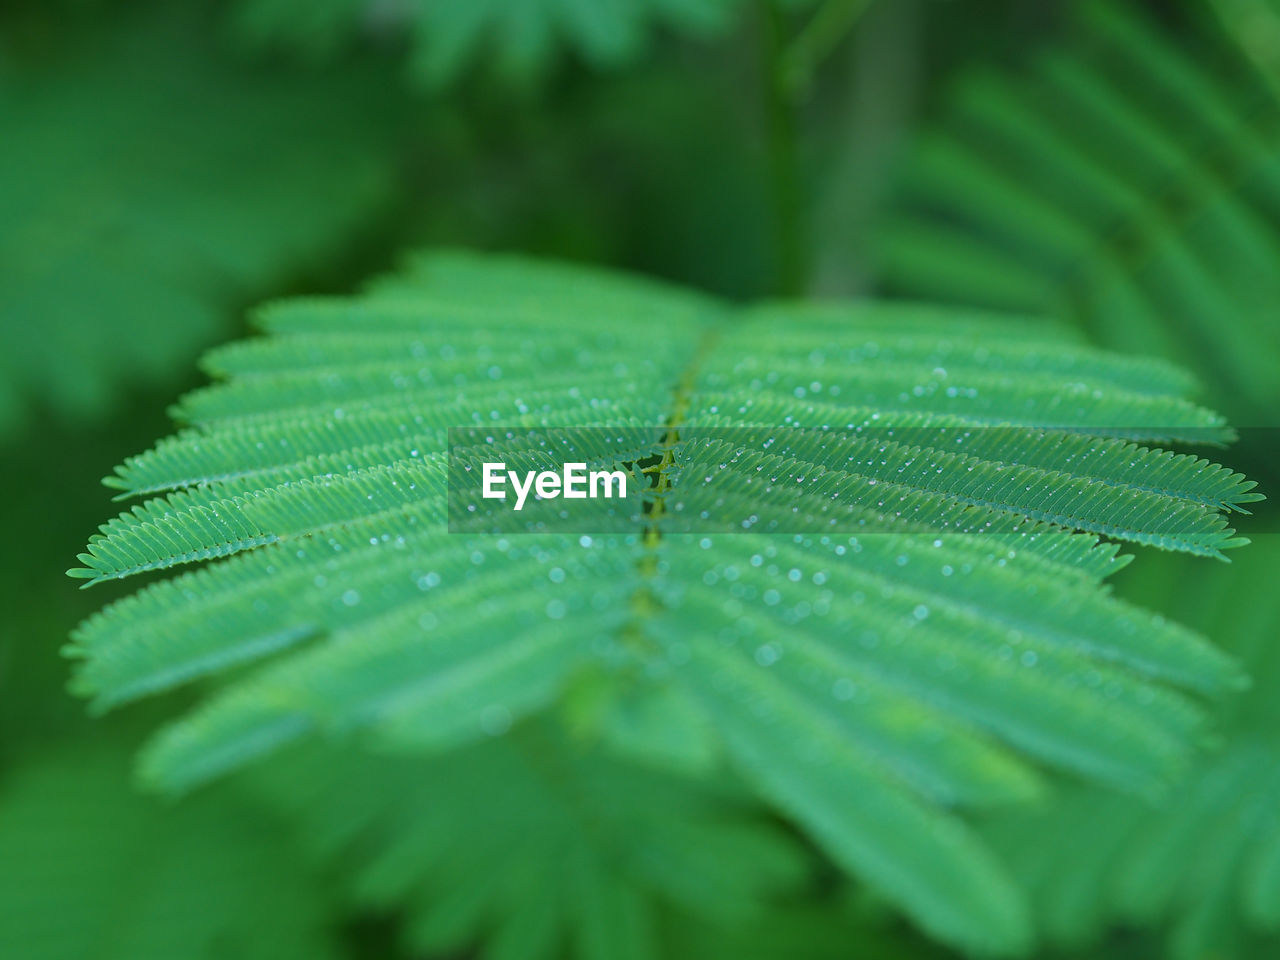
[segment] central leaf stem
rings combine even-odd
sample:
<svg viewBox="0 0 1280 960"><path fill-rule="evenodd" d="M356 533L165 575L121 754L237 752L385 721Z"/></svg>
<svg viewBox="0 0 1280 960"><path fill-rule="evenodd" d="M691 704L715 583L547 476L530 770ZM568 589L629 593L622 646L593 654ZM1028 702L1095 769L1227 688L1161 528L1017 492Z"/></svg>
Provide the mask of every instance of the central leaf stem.
<svg viewBox="0 0 1280 960"><path fill-rule="evenodd" d="M718 342L722 329L722 322L716 321L709 325L700 338L685 369L673 390L671 411L666 420L657 459L645 472L654 478L652 507L647 511L642 540L644 550L638 562L638 568L642 581L632 596L630 604L634 616L622 630L622 638L639 646L649 646L639 627L639 621L649 616L661 606L649 583L657 573L659 561L658 548L662 539L661 522L666 511L665 500L671 485L670 469L675 460L675 448L680 439L680 429L686 419L701 367Z"/></svg>
<svg viewBox="0 0 1280 960"><path fill-rule="evenodd" d="M656 547L661 538L660 521L665 512L665 495L671 487L670 468L674 461L675 447L680 438L680 429L686 417L700 368L718 340L721 327L717 324L710 327L703 333L689 363L673 391L672 410L666 421L657 462L649 470L655 477L653 506L648 512L643 541L646 547ZM652 558L656 563L656 555L651 548L646 553L646 558Z"/></svg>

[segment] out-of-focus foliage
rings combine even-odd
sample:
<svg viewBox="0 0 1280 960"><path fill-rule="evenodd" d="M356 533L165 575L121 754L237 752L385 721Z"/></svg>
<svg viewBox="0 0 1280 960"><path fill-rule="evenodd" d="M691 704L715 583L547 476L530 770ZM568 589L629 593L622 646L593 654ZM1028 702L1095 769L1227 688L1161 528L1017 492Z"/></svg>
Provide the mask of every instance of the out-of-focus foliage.
<svg viewBox="0 0 1280 960"><path fill-rule="evenodd" d="M0 433L11 434L38 409L73 417L102 417L123 392L144 384L181 382L195 353L231 330L234 306L322 254L341 249L351 231L389 196L396 164L389 147L389 98L378 89L376 71L356 70L340 75L283 72L228 63L211 37L207 11L143 4L115 9L120 22L110 31L88 28L14 31L0 58L0 294L5 339L0 354Z"/></svg>
<svg viewBox="0 0 1280 960"><path fill-rule="evenodd" d="M1165 796L1147 801L1079 786L1056 794L1037 812L1000 819L987 831L1033 897L1037 921L1052 941L1086 950L1110 927L1122 924L1169 927L1171 955L1179 960L1248 959L1267 955L1280 925L1280 670L1280 595L1275 588L1275 572L1280 562L1280 538L1269 533L1236 560L1236 569L1204 576L1174 558L1158 558L1135 569L1126 588L1131 595L1164 599L1172 615L1210 631L1245 664L1256 681L1246 696L1224 702L1219 713L1224 744Z"/></svg>
<svg viewBox="0 0 1280 960"><path fill-rule="evenodd" d="M100 581L245 552L228 562L152 586L88 621L75 635L79 688L104 708L231 671L231 683L156 739L143 760L147 776L167 788L187 788L316 732L423 751L459 748L563 702L593 701L593 736L710 774L721 751L763 795L789 814L832 856L940 937L967 947L1010 951L1025 940L1018 897L951 809L1005 804L1037 791L1033 760L1115 784L1147 786L1169 773L1198 724L1194 694L1221 693L1237 679L1233 664L1180 628L1108 597L1100 580L1119 565L1114 551L1074 528L1211 556L1236 544L1220 513L1256 499L1248 481L1206 461L1125 443L1123 423L1140 423L1136 437L1196 438L1220 429L1220 418L1184 400L1185 378L1171 367L1087 350L1060 331L924 309L783 305L735 311L706 298L609 274L498 258L436 255L357 300L282 302L258 315L269 336L219 349L206 362L226 383L188 395L178 414L194 427L126 463L109 483L129 494L161 494L103 526L74 574ZM509 541L445 527L445 428L463 423L510 428L608 427L574 436L574 457L606 470L654 454L663 507L608 525L606 500L581 504L579 523L597 514L604 536L540 534L553 511L531 504ZM754 517L763 532L701 538L667 532L682 510ZM797 483L820 522L794 538L766 532L791 518ZM837 500L869 529L868 538L829 535L824 505ZM695 440L698 428L738 429L746 449ZM714 501L700 490L718 472L723 492Z"/></svg>
<svg viewBox="0 0 1280 960"><path fill-rule="evenodd" d="M905 929L900 920L879 906L843 888L773 904L772 909L753 920L732 925L697 923L684 916L669 917L664 926L663 946L668 957L704 958L725 956L741 960L847 960L852 955L861 960L942 960L959 956Z"/></svg>
<svg viewBox="0 0 1280 960"><path fill-rule="evenodd" d="M770 901L798 893L809 869L809 854L734 782L668 774L568 740L554 724L534 720L501 737L441 755L386 757L321 748L288 754L259 774L279 808L295 822L319 859L340 862L355 905L364 909L406 908L405 938L413 952L444 955L482 942L487 960L541 960L570 955L597 960L661 958L661 910L676 907L714 927L729 929L767 913Z"/></svg>
<svg viewBox="0 0 1280 960"><path fill-rule="evenodd" d="M1198 373L1233 417L1247 424L1271 423L1280 404L1280 328L1274 309L1280 295L1280 99L1204 37L1189 45L1176 42L1122 2L1074 5L1076 34L1057 46L1036 53L1027 71L976 71L956 83L945 122L924 134L910 157L900 208L889 221L882 244L888 282L898 291L967 303L1047 313L1078 322L1102 343L1174 357Z"/></svg>
<svg viewBox="0 0 1280 960"><path fill-rule="evenodd" d="M1210 4L1218 15L1221 25L1243 53L1254 62L1265 80L1276 92L1280 94L1280 4L1275 0L1210 0Z"/></svg>
<svg viewBox="0 0 1280 960"><path fill-rule="evenodd" d="M328 960L339 956L331 935L334 915L318 877L305 873L278 822L222 793L212 793L176 807L136 793L127 776L127 753L119 743L91 736L82 743L58 747L30 757L5 778L0 817L0 955L25 960L66 960L77 957L99 960L171 960L175 958L236 957L245 960Z"/></svg>
<svg viewBox="0 0 1280 960"><path fill-rule="evenodd" d="M436 86L455 79L459 73L481 61L513 80L526 80L546 70L562 47L570 49L595 68L615 68L634 62L649 45L654 29L661 28L703 37L724 34L748 4L745 0L465 0L238 0L233 8L234 29L250 43L287 45L312 57L327 55L360 34L383 41L408 41L411 74L423 83ZM789 0L788 6L803 6L813 0Z"/></svg>

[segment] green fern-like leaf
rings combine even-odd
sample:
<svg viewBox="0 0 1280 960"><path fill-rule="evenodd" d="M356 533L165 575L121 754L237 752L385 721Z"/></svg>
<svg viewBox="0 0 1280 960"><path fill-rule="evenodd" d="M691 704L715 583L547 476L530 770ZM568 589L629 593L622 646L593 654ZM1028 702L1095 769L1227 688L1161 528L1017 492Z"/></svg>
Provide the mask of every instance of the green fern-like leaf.
<svg viewBox="0 0 1280 960"><path fill-rule="evenodd" d="M1175 771L1204 714L1197 700L1236 685L1237 667L1192 633L1112 597L1100 583L1121 561L1097 533L1212 557L1237 544L1221 513L1257 498L1247 480L1198 458L1143 448L1125 437L1226 438L1220 418L1185 400L1186 378L1160 363L1124 359L1082 347L1063 332L921 308L778 305L742 310L640 281L513 260L434 254L359 299L272 304L257 317L268 335L211 353L207 368L225 382L186 397L177 413L190 427L122 466L109 484L151 498L102 527L73 574L97 582L237 554L128 596L81 626L74 637L78 690L104 709L195 680L218 681L204 704L160 733L143 755L144 775L164 788L187 788L317 732L412 750L458 748L554 708L568 727L619 752L709 775L724 758L818 841L835 860L882 891L936 935L968 947L1011 950L1027 937L1018 892L956 812L1036 794L1041 764L1127 787L1150 787ZM532 429L597 426L586 460L616 462L608 437L635 429L657 436L655 488L663 503L606 535L448 532L445 429L457 426ZM708 472L768 529L796 502L847 505L872 536L830 531L705 535L671 532L682 502L696 512ZM727 429L746 437L737 455L708 440ZM583 524L607 501L583 501Z"/></svg>
<svg viewBox="0 0 1280 960"><path fill-rule="evenodd" d="M1125 3L1088 3L1077 6L1078 37L1061 49L1042 51L1025 77L976 72L959 83L944 122L921 140L911 156L897 209L882 232L886 281L899 292L1063 317L1082 324L1100 343L1178 358L1203 377L1238 420L1269 424L1280 404L1280 326L1273 316L1278 287L1280 183L1273 157L1280 146L1280 104L1256 79L1231 75L1212 51L1182 51Z"/></svg>
<svg viewBox="0 0 1280 960"><path fill-rule="evenodd" d="M371 78L354 71L344 87L327 78L236 70L206 38L210 34L198 14L129 7L113 31L81 30L54 18L41 32L55 48L7 50L0 61L0 121L7 141L23 147L0 151L0 312L7 338L0 354L0 434L16 429L38 409L51 408L68 418L98 416L117 403L122 387L162 382L228 329L232 306L318 254L378 205L391 183L385 132L366 103Z"/></svg>

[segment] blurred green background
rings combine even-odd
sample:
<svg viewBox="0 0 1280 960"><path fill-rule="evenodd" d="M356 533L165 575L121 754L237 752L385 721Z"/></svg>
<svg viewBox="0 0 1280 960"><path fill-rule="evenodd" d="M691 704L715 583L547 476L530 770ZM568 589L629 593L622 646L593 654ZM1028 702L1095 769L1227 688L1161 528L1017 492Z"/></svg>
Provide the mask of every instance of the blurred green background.
<svg viewBox="0 0 1280 960"><path fill-rule="evenodd" d="M1166 356L1193 369L1206 386L1201 399L1247 430L1224 459L1274 492L1280 472L1272 438L1280 389L1280 4L1270 0L1078 3L1038 0L262 0L142 2L14 0L0 14L0 441L7 536L0 587L0 957L472 957L473 947L416 921L415 899L353 867L341 810L313 824L271 777L235 781L176 803L136 793L129 780L131 752L164 701L93 719L64 689L68 670L58 651L73 625L127 589L109 584L84 594L61 574L108 507L99 477L170 430L164 407L201 380L196 359L205 348L244 334L244 309L269 297L353 290L416 247L438 245L509 250L634 269L742 300L774 295L924 297L1069 319L1104 347ZM1280 865L1254 862L1255 839L1280 830L1280 602L1274 498L1241 528L1256 541L1227 565L1147 552L1114 582L1119 592L1198 629L1245 660L1256 683L1222 710L1218 737L1171 796L1154 802L1070 785L1049 807L991 825L991 836L1039 905L1047 956L1280 957L1280 907L1257 894ZM672 910L663 950L672 957L929 957L946 955L848 882L819 874L808 899L780 904L765 922L706 929ZM293 782L333 792L306 772L329 761L305 756ZM458 783L502 759L480 757L445 776ZM466 811L426 799L417 815L462 818Z"/></svg>

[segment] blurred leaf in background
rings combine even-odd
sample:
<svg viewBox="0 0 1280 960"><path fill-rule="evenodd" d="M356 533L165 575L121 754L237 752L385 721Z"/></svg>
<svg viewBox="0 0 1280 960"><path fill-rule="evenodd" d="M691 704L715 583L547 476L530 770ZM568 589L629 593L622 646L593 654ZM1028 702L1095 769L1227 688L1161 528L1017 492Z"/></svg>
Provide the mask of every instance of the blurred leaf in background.
<svg viewBox="0 0 1280 960"><path fill-rule="evenodd" d="M408 45L411 77L430 86L441 86L481 63L512 83L528 82L545 73L566 48L596 70L632 65L650 45L656 27L704 38L724 36L748 0L471 0L462 3L437 0L236 0L232 14L235 31L248 43L289 47L313 58L326 56L358 36ZM814 0L788 0L790 7L806 6Z"/></svg>
<svg viewBox="0 0 1280 960"><path fill-rule="evenodd" d="M1087 952L1108 931L1120 926L1165 929L1171 957L1182 960L1210 957L1241 960L1269 955L1280 929L1280 676L1280 595L1274 587L1280 566L1280 533L1265 534L1227 570L1193 570L1178 557L1151 557L1121 577L1127 594L1164 605L1169 614L1217 638L1246 665L1255 682L1245 697L1224 701L1219 710L1221 743L1165 796L1146 800L1074 785L1055 795L1039 809L993 822L987 832L1032 895L1038 923L1050 941Z"/></svg>
<svg viewBox="0 0 1280 960"><path fill-rule="evenodd" d="M234 330L234 308L324 256L340 251L375 211L389 201L397 172L393 142L400 105L383 72L367 65L337 73L297 72L227 62L203 5L119 5L82 23L60 17L17 19L0 53L0 123L6 143L0 157L0 311L6 326L5 350L0 351L0 432L11 435L35 410L100 420L128 393L151 383L171 388L183 380L197 351Z"/></svg>
<svg viewBox="0 0 1280 960"><path fill-rule="evenodd" d="M321 877L306 872L304 861L290 845L289 833L262 811L238 803L228 791L210 793L176 807L136 793L127 779L127 738L104 739L100 735L35 753L4 777L0 815L0 955L21 960L173 960L177 958L235 957L253 960L334 960L341 955L332 936L337 921Z"/></svg>
<svg viewBox="0 0 1280 960"><path fill-rule="evenodd" d="M1175 358L1197 372L1238 424L1269 425L1280 406L1280 328L1275 309L1280 287L1280 101L1224 45L1204 36L1178 41L1126 3L1088 3L1072 8L1068 36L1032 54L1030 69L973 71L956 82L943 123L926 129L907 158L903 189L882 235L883 280L893 292L1065 317L1082 325L1101 344Z"/></svg>
<svg viewBox="0 0 1280 960"><path fill-rule="evenodd" d="M567 738L554 722L531 721L502 737L443 754L386 756L314 745L284 754L277 763L260 768L252 779L297 828L319 862L338 861L354 907L367 911L405 910L404 938L411 954L437 956L481 944L488 958L552 958L566 954L592 958L659 957L663 908L678 907L713 928L727 930L765 914L772 899L801 891L812 860L805 848L732 780L712 783L629 762Z"/></svg>

